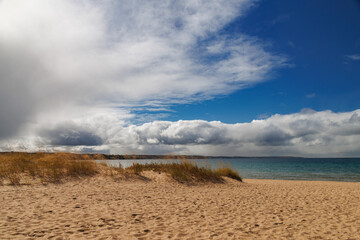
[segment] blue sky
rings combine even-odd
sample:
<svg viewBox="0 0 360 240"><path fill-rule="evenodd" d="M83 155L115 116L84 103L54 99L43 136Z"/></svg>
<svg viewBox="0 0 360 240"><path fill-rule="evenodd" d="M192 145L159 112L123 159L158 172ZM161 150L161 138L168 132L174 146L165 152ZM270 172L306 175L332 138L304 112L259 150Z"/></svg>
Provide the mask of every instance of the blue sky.
<svg viewBox="0 0 360 240"><path fill-rule="evenodd" d="M163 0L112 0L104 1L82 0L0 0L0 151L58 151L154 154L184 154L254 156L360 157L360 65L360 2L353 0L344 1L226 0Z"/></svg>
<svg viewBox="0 0 360 240"><path fill-rule="evenodd" d="M241 32L257 37L266 43L270 51L282 54L287 57L289 66L278 70L267 81L219 98L194 104L180 105L171 108L177 112L167 117L168 120L187 119L203 119L211 121L218 120L228 123L244 122L278 113L285 114L298 112L304 108L310 108L317 111L330 110L337 112L351 111L360 108L360 60L351 60L345 56L360 54L360 3L356 1L328 1L324 0L314 1L308 0L304 1L266 0L260 2L243 17L237 19L224 28L219 34L227 34L231 35Z"/></svg>

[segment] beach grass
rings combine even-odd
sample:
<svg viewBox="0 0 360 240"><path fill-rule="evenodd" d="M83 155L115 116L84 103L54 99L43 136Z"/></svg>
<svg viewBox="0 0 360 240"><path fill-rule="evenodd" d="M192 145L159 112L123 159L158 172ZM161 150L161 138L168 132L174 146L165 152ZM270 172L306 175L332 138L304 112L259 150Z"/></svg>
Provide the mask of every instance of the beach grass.
<svg viewBox="0 0 360 240"><path fill-rule="evenodd" d="M67 177L93 176L98 173L98 167L95 161L89 160L92 158L85 154L59 153L50 154L40 153L33 154L23 153L14 153L10 154L6 154L0 155L0 180L8 180L11 185L19 185L22 178L31 176L34 179L39 179L43 182L58 182Z"/></svg>
<svg viewBox="0 0 360 240"><path fill-rule="evenodd" d="M95 155L67 153L9 153L7 154L0 154L0 184L5 180L12 185L19 185L26 179L40 180L41 183L59 183L69 178L89 177L104 173L113 176L123 176L126 178L137 175L141 175L142 171L153 171L161 173L165 173L175 180L181 183L200 182L208 182L219 183L224 182L223 176L242 181L242 179L237 172L229 167L221 167L214 170L208 167L200 167L184 159L179 163L166 163L136 164L124 169L120 164L116 167L109 167L104 163L100 164L93 161ZM100 154L99 159L102 159Z"/></svg>
<svg viewBox="0 0 360 240"><path fill-rule="evenodd" d="M242 181L242 177L240 176L238 172L229 167L220 167L213 171L217 174L217 175L222 176L228 177L239 181Z"/></svg>
<svg viewBox="0 0 360 240"><path fill-rule="evenodd" d="M225 167L219 168L214 170L208 167L200 167L188 161L182 161L179 163L162 163L140 164L137 163L127 168L128 170L132 171L136 174L139 174L143 171L151 171L167 173L174 179L179 182L185 183L188 182L223 182L223 177L228 177L242 182L242 179L237 172L229 167Z"/></svg>

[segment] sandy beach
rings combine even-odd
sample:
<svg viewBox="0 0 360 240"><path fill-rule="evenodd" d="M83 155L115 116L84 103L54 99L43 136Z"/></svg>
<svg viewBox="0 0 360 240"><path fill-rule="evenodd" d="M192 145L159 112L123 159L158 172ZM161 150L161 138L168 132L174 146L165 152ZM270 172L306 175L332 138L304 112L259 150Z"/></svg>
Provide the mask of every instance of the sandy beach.
<svg viewBox="0 0 360 240"><path fill-rule="evenodd" d="M70 181L61 184L9 186L0 186L0 239L202 239L360 239L360 183L263 180L245 179L243 183L226 178L226 184L202 184L190 186L175 182L163 174L144 172L145 180L115 180L110 177L99 176Z"/></svg>

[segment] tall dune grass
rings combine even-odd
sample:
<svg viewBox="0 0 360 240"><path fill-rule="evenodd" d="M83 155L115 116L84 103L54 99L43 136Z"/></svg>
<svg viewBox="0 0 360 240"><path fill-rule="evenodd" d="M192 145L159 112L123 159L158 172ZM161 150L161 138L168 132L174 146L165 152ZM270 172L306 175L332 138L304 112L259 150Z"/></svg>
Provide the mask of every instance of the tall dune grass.
<svg viewBox="0 0 360 240"><path fill-rule="evenodd" d="M229 167L221 167L214 170L209 167L200 167L186 160L182 160L181 163L169 163L135 164L123 170L120 164L119 167L110 167L106 165L96 163L93 159L101 159L101 154L100 156L84 154L60 153L0 153L0 182L7 181L13 185L21 184L23 178L28 178L39 179L43 183L49 182L58 183L67 178L76 178L84 176L93 176L99 173L110 173L110 176L118 175L124 176L127 178L133 174L140 175L142 171L150 170L151 171L167 173L175 180L182 183L197 182L215 182L213 183L223 182L223 177L229 177L241 181L242 180L238 173Z"/></svg>
<svg viewBox="0 0 360 240"><path fill-rule="evenodd" d="M229 177L238 181L242 181L242 179L236 171L228 167L224 167L220 168L214 170L208 167L200 167L194 164L187 161L183 161L180 163L161 163L139 164L137 163L125 169L133 171L135 174L139 174L143 171L151 171L168 173L172 178L179 182L185 183L186 182L223 182L223 177Z"/></svg>
<svg viewBox="0 0 360 240"><path fill-rule="evenodd" d="M33 178L39 178L43 182L58 182L67 177L94 176L98 171L98 165L93 161L88 159L92 158L85 154L57 153L50 154L44 153L28 154L30 153L9 153L9 154L0 154L0 180L7 180L14 185L20 184L21 178L25 176L30 176Z"/></svg>

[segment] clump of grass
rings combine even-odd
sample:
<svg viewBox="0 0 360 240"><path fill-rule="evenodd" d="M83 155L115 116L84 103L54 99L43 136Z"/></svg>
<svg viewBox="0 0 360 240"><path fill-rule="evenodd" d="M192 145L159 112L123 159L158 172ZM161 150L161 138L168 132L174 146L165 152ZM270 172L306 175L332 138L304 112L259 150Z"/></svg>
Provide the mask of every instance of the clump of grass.
<svg viewBox="0 0 360 240"><path fill-rule="evenodd" d="M220 176L224 176L227 177L240 181L242 181L242 179L238 172L234 170L229 167L223 167L219 168L213 171Z"/></svg>
<svg viewBox="0 0 360 240"><path fill-rule="evenodd" d="M128 178L129 176L128 172L126 172L121 164L119 162L118 166L109 166L104 162L100 162L102 163L98 163L98 167L100 164L101 168L101 172L106 175L109 176L111 176L117 178L117 177L124 178Z"/></svg>
<svg viewBox="0 0 360 240"><path fill-rule="evenodd" d="M137 163L125 169L131 171L136 174L140 174L141 172L146 170L151 171L167 173L174 179L179 182L183 183L194 182L214 182L216 183L223 182L223 176L230 177L239 181L243 181L242 180L238 173L230 168L221 168L213 170L208 167L200 167L187 161L183 161L180 163L172 163L166 164L162 163L140 164Z"/></svg>
<svg viewBox="0 0 360 240"><path fill-rule="evenodd" d="M9 181L11 186L12 185L19 185L20 183L20 178L21 180L20 174L19 174L15 172L14 173L10 173L6 175L6 177Z"/></svg>
<svg viewBox="0 0 360 240"><path fill-rule="evenodd" d="M139 174L146 169L151 170L155 170L156 172L155 167L156 169L155 164L147 164L143 165L143 164L136 163L126 169L129 170L133 172L135 174ZM152 169L149 169L150 168Z"/></svg>
<svg viewBox="0 0 360 240"><path fill-rule="evenodd" d="M69 165L67 169L67 173L68 175L73 177L80 176L92 176L96 174L97 172L97 166L95 162L93 161L85 160L87 161L76 160L72 160L74 161L69 162Z"/></svg>
<svg viewBox="0 0 360 240"><path fill-rule="evenodd" d="M98 173L98 167L96 163L90 159L90 157L86 155L73 154L69 153L58 153L50 154L38 153L34 154L24 153L12 153L8 154L0 154L0 180L8 180L10 184L16 185L20 183L23 176L30 176L35 179L37 178L41 180L41 182L58 182L67 177L72 177L91 176Z"/></svg>

